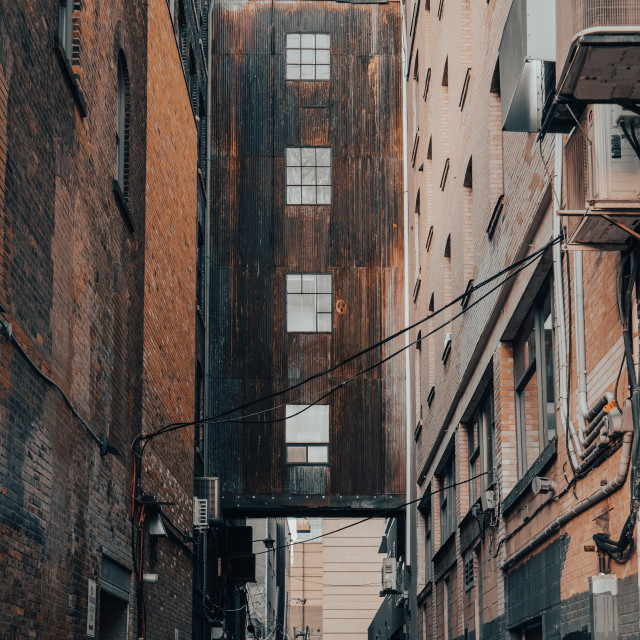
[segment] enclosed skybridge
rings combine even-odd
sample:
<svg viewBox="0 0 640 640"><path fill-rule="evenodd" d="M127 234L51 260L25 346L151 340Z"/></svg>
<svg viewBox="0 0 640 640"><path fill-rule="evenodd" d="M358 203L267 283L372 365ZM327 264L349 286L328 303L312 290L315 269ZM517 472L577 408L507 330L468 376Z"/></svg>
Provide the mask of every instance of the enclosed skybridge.
<svg viewBox="0 0 640 640"><path fill-rule="evenodd" d="M404 502L406 481L405 378L404 353L383 361L404 345L404 338L367 350L404 326L403 177L401 31L400 3L287 2L220 2L213 10L212 33L213 116L211 144L212 241L208 416L244 406L204 429L205 475L220 478L221 505L225 517L283 513L330 515L369 513L395 508ZM265 401L246 407L247 403L267 397Z"/></svg>

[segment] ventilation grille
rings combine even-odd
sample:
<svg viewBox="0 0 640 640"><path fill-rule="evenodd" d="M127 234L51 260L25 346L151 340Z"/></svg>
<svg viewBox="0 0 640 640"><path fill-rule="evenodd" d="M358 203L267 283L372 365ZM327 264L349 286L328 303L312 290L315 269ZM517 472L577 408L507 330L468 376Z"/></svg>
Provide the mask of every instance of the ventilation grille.
<svg viewBox="0 0 640 640"><path fill-rule="evenodd" d="M640 25L640 0L617 0L613 2L609 0L562 0L562 4L566 3L571 5L571 14L573 18L573 29L574 33L593 27L602 26Z"/></svg>

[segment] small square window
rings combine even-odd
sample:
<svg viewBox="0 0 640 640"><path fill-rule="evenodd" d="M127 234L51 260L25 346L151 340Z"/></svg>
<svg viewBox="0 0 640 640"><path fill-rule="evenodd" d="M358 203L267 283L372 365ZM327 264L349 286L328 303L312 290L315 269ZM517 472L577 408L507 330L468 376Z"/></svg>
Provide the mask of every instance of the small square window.
<svg viewBox="0 0 640 640"><path fill-rule="evenodd" d="M287 332L332 332L332 307L331 274L286 274L286 306Z"/></svg>
<svg viewBox="0 0 640 640"><path fill-rule="evenodd" d="M291 205L307 204L312 205L331 205L331 197L332 172L331 163L331 148L303 147L301 148L287 148L286 153L287 170L286 181L287 186L286 195L286 204Z"/></svg>
<svg viewBox="0 0 640 640"><path fill-rule="evenodd" d="M317 464L326 465L329 461L329 405L286 405L286 459L288 464Z"/></svg>
<svg viewBox="0 0 640 640"><path fill-rule="evenodd" d="M288 33L286 39L286 80L330 80L330 34Z"/></svg>

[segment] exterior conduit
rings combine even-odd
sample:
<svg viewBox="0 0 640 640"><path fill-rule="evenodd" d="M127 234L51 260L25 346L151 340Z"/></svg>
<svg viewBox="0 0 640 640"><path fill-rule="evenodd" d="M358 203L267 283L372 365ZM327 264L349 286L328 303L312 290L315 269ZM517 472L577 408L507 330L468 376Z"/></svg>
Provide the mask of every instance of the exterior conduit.
<svg viewBox="0 0 640 640"><path fill-rule="evenodd" d="M618 473L612 481L599 489L589 497L577 503L566 512L554 520L528 543L499 565L501 571L507 571L516 563L556 533L567 523L575 517L582 513L613 493L623 485L626 479L630 465L633 437L633 430L624 432Z"/></svg>
<svg viewBox="0 0 640 640"><path fill-rule="evenodd" d="M558 402L561 416L561 423L564 428L568 425L570 434L568 452L571 458L573 467L578 467L580 463L576 452L581 450L576 431L568 409L567 351L565 315L564 310L564 290L561 263L561 248L559 242L552 247L554 283L554 307L556 318L556 333L558 340L558 366L559 388ZM558 195L562 193L562 165L563 157L562 134L555 134L555 159L553 185L554 206L553 217L553 232L556 237L561 234L561 223L558 211L563 207Z"/></svg>

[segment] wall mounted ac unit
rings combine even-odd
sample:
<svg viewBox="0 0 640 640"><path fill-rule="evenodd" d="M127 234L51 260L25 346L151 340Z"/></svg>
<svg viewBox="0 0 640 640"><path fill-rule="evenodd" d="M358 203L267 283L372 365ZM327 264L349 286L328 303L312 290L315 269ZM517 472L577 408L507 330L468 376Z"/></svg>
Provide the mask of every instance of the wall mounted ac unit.
<svg viewBox="0 0 640 640"><path fill-rule="evenodd" d="M640 84L637 77L640 72L640 2L633 0L606 1L600 0L556 0L557 91L564 100L591 102L625 100L636 102L640 99Z"/></svg>
<svg viewBox="0 0 640 640"><path fill-rule="evenodd" d="M193 525L195 529L206 529L209 523L208 518L208 507L207 500L194 497L193 500Z"/></svg>
<svg viewBox="0 0 640 640"><path fill-rule="evenodd" d="M220 477L196 477L194 480L194 495L198 498L206 500L208 505L208 523L217 522L222 522L220 502Z"/></svg>
<svg viewBox="0 0 640 640"><path fill-rule="evenodd" d="M617 105L597 104L588 106L580 127L576 127L565 148L565 169L568 225L570 245L585 245L592 248L617 250L635 233L640 233L640 160L630 144L625 134L635 127L636 134L639 130L640 116L630 111L626 111Z"/></svg>
<svg viewBox="0 0 640 640"><path fill-rule="evenodd" d="M395 558L384 558L382 566L382 586L383 590L389 590L393 591L397 590L397 562Z"/></svg>

